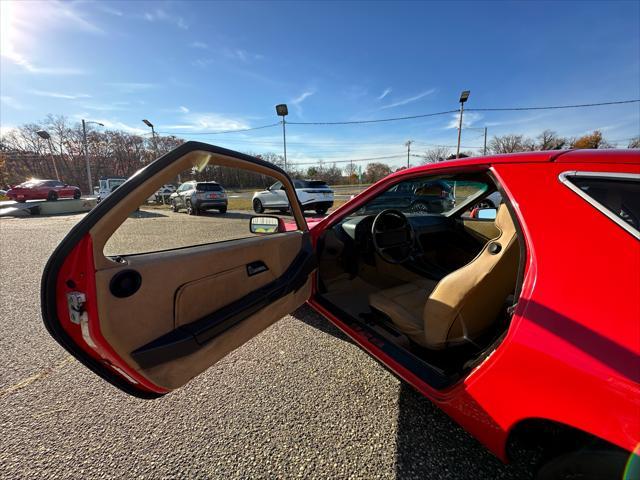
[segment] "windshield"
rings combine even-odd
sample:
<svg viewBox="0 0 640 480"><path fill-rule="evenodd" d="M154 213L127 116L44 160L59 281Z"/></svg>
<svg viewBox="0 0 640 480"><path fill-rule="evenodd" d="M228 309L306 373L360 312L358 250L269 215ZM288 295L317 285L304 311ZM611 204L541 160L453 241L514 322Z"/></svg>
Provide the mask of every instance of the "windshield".
<svg viewBox="0 0 640 480"><path fill-rule="evenodd" d="M324 181L318 180L294 180L294 184L295 188L328 188L328 184Z"/></svg>
<svg viewBox="0 0 640 480"><path fill-rule="evenodd" d="M406 213L433 215L436 214L443 215L479 196L489 188L488 183L447 177L435 177L431 176L408 180L398 183L376 197L359 210L357 214L374 214L386 209L396 209Z"/></svg>
<svg viewBox="0 0 640 480"><path fill-rule="evenodd" d="M33 187L41 185L43 182L38 180L39 181L35 181L31 180L32 181L27 181L22 183L18 185L18 187L27 188L33 188Z"/></svg>
<svg viewBox="0 0 640 480"><path fill-rule="evenodd" d="M109 188L113 189L113 188L121 186L126 180L124 179L114 179L108 181L109 187Z"/></svg>
<svg viewBox="0 0 640 480"><path fill-rule="evenodd" d="M198 183L196 187L197 192L198 191L206 191L210 192L215 191L221 191L222 187L218 184L212 183Z"/></svg>

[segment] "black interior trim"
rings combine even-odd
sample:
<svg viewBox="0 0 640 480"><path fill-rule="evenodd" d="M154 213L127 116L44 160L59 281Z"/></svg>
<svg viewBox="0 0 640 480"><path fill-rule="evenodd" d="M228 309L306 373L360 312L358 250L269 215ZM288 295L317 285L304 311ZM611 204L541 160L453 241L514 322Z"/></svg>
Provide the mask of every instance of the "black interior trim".
<svg viewBox="0 0 640 480"><path fill-rule="evenodd" d="M426 383L436 389L443 389L452 385L462 378L462 374L459 372L447 374L442 370L432 365L425 362L414 355L407 350L393 343L383 336L378 333L363 322L346 312L320 295L316 295L315 300L352 329L363 332L369 338L375 338L375 345ZM378 360L380 364L397 376L387 365Z"/></svg>
<svg viewBox="0 0 640 480"><path fill-rule="evenodd" d="M303 241L303 248L294 259L282 276L258 289L206 316L172 331L133 351L131 355L142 368L148 368L177 359L195 352L217 336L228 330L268 305L289 294L298 290L305 284L309 276L317 266L317 258L313 251L309 235L305 234Z"/></svg>
<svg viewBox="0 0 640 480"><path fill-rule="evenodd" d="M61 325L56 309L56 283L60 269L69 254L103 216L109 210L145 181L185 155L193 151L202 151L229 156L276 171L287 178L292 186L292 181L285 171L279 167L260 159L241 153L201 142L188 141L143 168L102 201L71 229L51 255L44 269L41 281L41 311L44 325L51 336L66 350L94 373L126 393L144 399L159 398L165 394L150 392L133 384L78 346ZM307 231L306 222L302 227Z"/></svg>

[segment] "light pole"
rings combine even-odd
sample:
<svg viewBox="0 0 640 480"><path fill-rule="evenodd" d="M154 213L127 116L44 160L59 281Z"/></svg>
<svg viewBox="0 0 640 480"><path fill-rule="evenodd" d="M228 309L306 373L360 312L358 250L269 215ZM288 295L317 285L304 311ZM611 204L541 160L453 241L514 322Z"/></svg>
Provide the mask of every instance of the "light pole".
<svg viewBox="0 0 640 480"><path fill-rule="evenodd" d="M53 164L56 177L58 181L60 181L60 177L58 172L53 153L53 147L51 142L51 138L48 132L44 130L41 130L36 132L39 137L48 141L49 148L50 152L50 156Z"/></svg>
<svg viewBox="0 0 640 480"><path fill-rule="evenodd" d="M155 131L154 126L149 120L145 119L142 120L144 124L151 128L152 134L152 139L154 146L154 153L157 158L157 146L156 135Z"/></svg>
<svg viewBox="0 0 640 480"><path fill-rule="evenodd" d="M285 118L288 114L288 108L286 104L279 104L275 106L277 115L282 117L283 136L284 154L284 170L287 171L287 162L286 141L286 130L285 125L286 123Z"/></svg>
<svg viewBox="0 0 640 480"><path fill-rule="evenodd" d="M86 131L86 124L95 124L104 127L104 124L94 121L85 121L83 118L82 120L83 137L84 153L87 172L88 186L89 195L93 194L92 182L92 178L89 159L87 138Z"/></svg>
<svg viewBox="0 0 640 480"><path fill-rule="evenodd" d="M467 90L462 92L459 100L460 104L460 108L459 129L458 134L457 149L456 158L459 158L461 138L462 124L464 107L464 103L467 101L470 94L470 91Z"/></svg>

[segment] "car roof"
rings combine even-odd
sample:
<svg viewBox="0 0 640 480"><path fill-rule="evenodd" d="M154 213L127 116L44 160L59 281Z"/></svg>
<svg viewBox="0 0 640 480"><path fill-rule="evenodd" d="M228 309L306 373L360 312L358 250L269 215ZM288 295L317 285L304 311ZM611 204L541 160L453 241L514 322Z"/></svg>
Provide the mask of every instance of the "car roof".
<svg viewBox="0 0 640 480"><path fill-rule="evenodd" d="M497 164L561 162L566 163L613 163L640 164L640 149L627 149L611 150L605 149L597 150L575 149L573 150L560 150L514 153L508 154L490 155L479 157L471 157L432 163L395 172L392 176L401 176L407 173L415 173L423 171L429 171L435 168L459 166L460 167Z"/></svg>

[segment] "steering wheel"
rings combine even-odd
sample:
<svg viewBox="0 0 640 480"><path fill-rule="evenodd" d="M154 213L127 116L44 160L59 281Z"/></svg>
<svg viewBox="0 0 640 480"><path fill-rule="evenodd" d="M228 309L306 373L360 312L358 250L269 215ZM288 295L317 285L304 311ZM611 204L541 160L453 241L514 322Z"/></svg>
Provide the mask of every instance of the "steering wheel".
<svg viewBox="0 0 640 480"><path fill-rule="evenodd" d="M372 238L374 247L381 258L387 262L393 264L400 264L405 262L411 258L415 244L415 234L407 218L401 211L394 209L386 209L377 214L372 224Z"/></svg>

